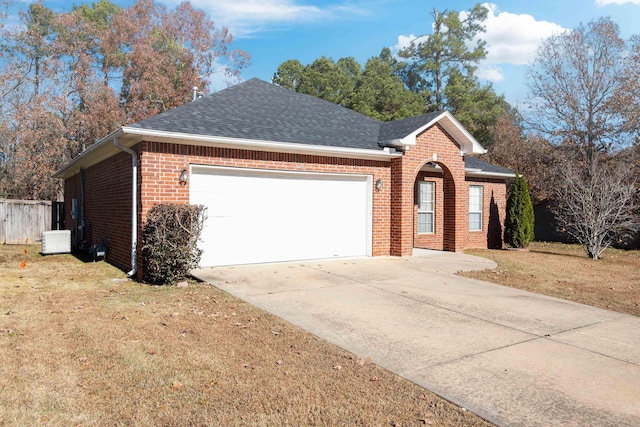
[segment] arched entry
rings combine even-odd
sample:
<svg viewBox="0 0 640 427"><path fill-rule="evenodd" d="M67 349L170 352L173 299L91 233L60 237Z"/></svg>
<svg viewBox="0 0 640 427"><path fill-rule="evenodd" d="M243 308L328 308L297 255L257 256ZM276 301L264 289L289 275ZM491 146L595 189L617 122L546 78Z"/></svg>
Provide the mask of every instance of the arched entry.
<svg viewBox="0 0 640 427"><path fill-rule="evenodd" d="M429 161L423 164L416 172L414 190L414 196L413 247L451 251L456 251L456 235L459 231L456 222L456 183L450 169L442 162Z"/></svg>
<svg viewBox="0 0 640 427"><path fill-rule="evenodd" d="M408 256L413 253L416 212L416 183L418 176L424 165L428 163L438 166L442 172L442 190L444 197L434 214L441 217L442 231L441 249L452 251L460 251L464 250L467 209L467 192L465 188L465 175L464 154L460 145L437 124L416 135L416 145L405 150L402 156L391 160L391 201L390 254L397 256Z"/></svg>

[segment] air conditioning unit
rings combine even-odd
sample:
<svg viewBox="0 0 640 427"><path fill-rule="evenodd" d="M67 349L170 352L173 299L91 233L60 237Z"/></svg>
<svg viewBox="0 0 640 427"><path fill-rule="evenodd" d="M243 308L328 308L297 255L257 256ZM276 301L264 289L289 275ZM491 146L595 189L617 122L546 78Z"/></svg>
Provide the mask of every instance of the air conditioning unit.
<svg viewBox="0 0 640 427"><path fill-rule="evenodd" d="M52 254L69 253L71 252L71 230L53 230L51 231L46 231L42 233L42 248L41 253L44 255Z"/></svg>

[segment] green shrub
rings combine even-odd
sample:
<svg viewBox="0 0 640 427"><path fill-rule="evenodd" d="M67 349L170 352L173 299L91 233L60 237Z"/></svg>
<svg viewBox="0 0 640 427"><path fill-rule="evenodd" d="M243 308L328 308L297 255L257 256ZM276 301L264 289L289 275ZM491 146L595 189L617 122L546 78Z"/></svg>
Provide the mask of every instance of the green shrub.
<svg viewBox="0 0 640 427"><path fill-rule="evenodd" d="M524 177L516 173L516 178L506 205L505 234L505 242L513 247L520 248L525 248L534 240L535 234L535 220L533 207L529 192L527 183Z"/></svg>
<svg viewBox="0 0 640 427"><path fill-rule="evenodd" d="M142 254L144 258L144 280L149 283L162 285L173 283L186 277L191 269L198 267L202 252L197 246L206 216L206 208L200 205L156 204L149 210L143 229L144 244L142 248Z"/></svg>

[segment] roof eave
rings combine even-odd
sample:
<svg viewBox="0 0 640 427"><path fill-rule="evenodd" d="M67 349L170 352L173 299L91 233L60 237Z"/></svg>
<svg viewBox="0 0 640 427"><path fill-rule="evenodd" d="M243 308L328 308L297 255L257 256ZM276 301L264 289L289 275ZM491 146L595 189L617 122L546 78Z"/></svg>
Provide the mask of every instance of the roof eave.
<svg viewBox="0 0 640 427"><path fill-rule="evenodd" d="M241 149L257 151L268 151L285 153L360 159L368 160L387 161L403 155L388 149L375 150L343 147L311 145L306 144L224 137L216 136L198 135L125 126L110 134L86 150L53 175L54 178L67 178L77 173L80 169L91 166L115 154L119 150L107 150L108 144L116 137L128 137L122 145L131 146L144 139L153 142L165 142L186 145L206 146Z"/></svg>
<svg viewBox="0 0 640 427"><path fill-rule="evenodd" d="M479 170L477 169L465 168L465 177L490 178L497 178L502 179L511 178L515 178L515 173L499 172L495 172Z"/></svg>
<svg viewBox="0 0 640 427"><path fill-rule="evenodd" d="M66 178L73 175L72 171L78 170L82 167L84 162L94 164L103 159L111 156L113 154L108 154L100 156L98 153L107 145L112 142L114 138L122 136L124 133L122 127L117 129L88 148L81 153L52 175L53 178ZM101 158L94 162L91 159L92 155Z"/></svg>
<svg viewBox="0 0 640 427"><path fill-rule="evenodd" d="M380 141L378 146L385 147L401 148L406 144L404 144L402 139L393 139L392 140Z"/></svg>
<svg viewBox="0 0 640 427"><path fill-rule="evenodd" d="M402 153L396 153L383 150L375 150L343 147L314 145L274 141L214 136L188 134L184 133L146 129L131 127L123 127L125 134L135 134L146 140L160 142L169 142L178 144L211 146L215 147L243 149L257 151L267 151L297 154L318 155L330 157L340 157L389 161L393 158L400 157Z"/></svg>

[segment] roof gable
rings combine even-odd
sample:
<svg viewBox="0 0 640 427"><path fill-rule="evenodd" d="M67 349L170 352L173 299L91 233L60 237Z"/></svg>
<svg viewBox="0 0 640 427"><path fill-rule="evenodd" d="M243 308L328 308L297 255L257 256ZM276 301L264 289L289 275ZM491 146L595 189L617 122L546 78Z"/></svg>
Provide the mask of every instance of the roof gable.
<svg viewBox="0 0 640 427"><path fill-rule="evenodd" d="M437 123L441 125L445 130L459 145L461 149L461 153L483 154L487 152L480 144L462 125L449 111L438 111L432 113L400 120L385 123L381 124L380 141L381 145L397 147L407 149L411 146L415 146L417 136Z"/></svg>

